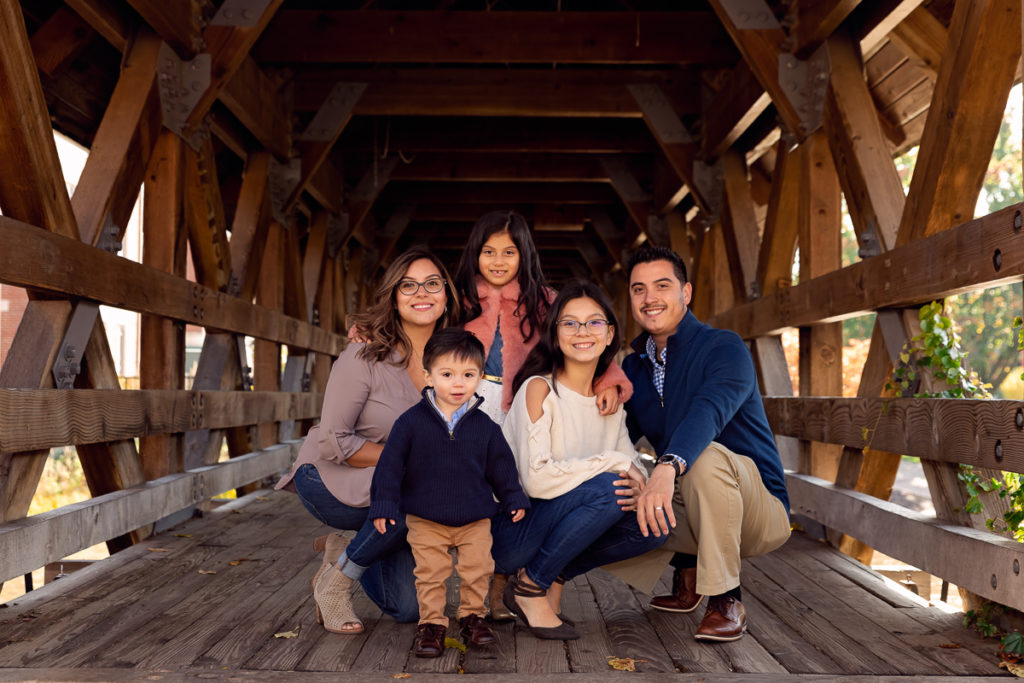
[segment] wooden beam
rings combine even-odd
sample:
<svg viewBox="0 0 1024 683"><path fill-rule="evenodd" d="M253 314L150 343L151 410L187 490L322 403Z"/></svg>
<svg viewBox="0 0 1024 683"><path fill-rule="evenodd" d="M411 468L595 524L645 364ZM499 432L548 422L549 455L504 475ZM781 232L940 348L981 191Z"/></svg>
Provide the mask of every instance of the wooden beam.
<svg viewBox="0 0 1024 683"><path fill-rule="evenodd" d="M897 244L904 244L971 219L996 138L1021 52L1021 5L1014 0L993 0L988 2L958 2L951 21L946 52L943 56L929 111L944 112L944 116L928 116L915 169L900 226Z"/></svg>
<svg viewBox="0 0 1024 683"><path fill-rule="evenodd" d="M282 160L288 159L291 147L291 117L284 104L286 99L280 96L280 87L263 73L255 62L250 58L244 60L219 95L220 100L254 136L262 146Z"/></svg>
<svg viewBox="0 0 1024 683"><path fill-rule="evenodd" d="M734 265L733 271L737 277L734 285L746 300L756 298L759 292L757 284L757 263L760 238L745 160L740 152L730 149L722 157L725 189L725 210L722 214L722 222L729 259Z"/></svg>
<svg viewBox="0 0 1024 683"><path fill-rule="evenodd" d="M184 135L188 138L199 128L213 104L227 85L232 81L237 71L248 58L250 49L263 32L284 0L266 0L257 6L258 10L240 10L249 12L262 11L257 19L247 21L247 25L241 26L224 25L216 21L220 14L214 16L214 20L202 31L202 40L205 52L211 56L211 74L210 83L197 102L185 123ZM165 35L156 25L152 24L159 35ZM161 7L176 4L160 2ZM273 110L273 105L263 104ZM131 0L135 3L146 0Z"/></svg>
<svg viewBox="0 0 1024 683"><path fill-rule="evenodd" d="M772 27L771 22L759 28L742 28L737 25L723 0L711 0L711 5L754 74L771 99L785 124L800 141L814 130L814 124L804 114L800 109L783 86L780 77L783 68L780 64L780 56L787 52L782 46L787 43L787 35L777 23ZM770 19L775 19L765 2L760 13ZM815 74L808 73L809 80L815 78ZM795 57L788 57L795 65Z"/></svg>
<svg viewBox="0 0 1024 683"><path fill-rule="evenodd" d="M510 183L486 182L472 183L432 182L402 183L394 182L388 188L386 195L389 201L412 202L419 204L487 204L501 206L512 204L599 205L613 204L620 202L608 183ZM357 206L355 189L349 199L353 207ZM371 169L360 183L365 182L373 174ZM358 215L354 209L349 209L352 216ZM360 200L359 204L365 204L365 200Z"/></svg>
<svg viewBox="0 0 1024 683"><path fill-rule="evenodd" d="M906 200L888 145L885 140L871 94L864 79L859 51L851 38L838 32L829 42L832 70L826 114L826 129L850 213L857 233L865 244L867 253L887 251L895 245L897 231Z"/></svg>
<svg viewBox="0 0 1024 683"><path fill-rule="evenodd" d="M765 224L758 259L757 280L762 297L790 286L798 232L799 199L803 180L803 169L798 155L788 150L788 143L783 139L779 144Z"/></svg>
<svg viewBox="0 0 1024 683"><path fill-rule="evenodd" d="M0 393L0 405L3 409L0 415L0 450L11 451L39 450L68 445L83 445L155 435L185 432L198 427L217 429L250 424L258 420L295 420L319 416L323 396L310 393L159 390L99 390L11 389Z"/></svg>
<svg viewBox="0 0 1024 683"><path fill-rule="evenodd" d="M948 34L946 28L933 14L923 7L917 7L901 22L895 26L889 35L889 39L920 68L931 74L933 82L937 75L942 57L947 48Z"/></svg>
<svg viewBox="0 0 1024 683"><path fill-rule="evenodd" d="M78 14L89 26L106 40L121 54L125 51L131 30L131 23L111 0L67 0L66 4Z"/></svg>
<svg viewBox="0 0 1024 683"><path fill-rule="evenodd" d="M285 237L283 228L275 221L270 224L256 295L257 303L277 313L283 309L284 303ZM255 391L279 391L281 387L281 345L275 341L257 340L254 345L254 363L253 374ZM257 425L258 447L265 448L276 442L278 437L278 421L264 420Z"/></svg>
<svg viewBox="0 0 1024 683"><path fill-rule="evenodd" d="M633 170L626 159L616 155L616 157L601 157L600 166L609 179L612 187L633 220L652 243L667 246L669 238L667 228L661 218L654 213L650 194L640 186Z"/></svg>
<svg viewBox="0 0 1024 683"><path fill-rule="evenodd" d="M84 297L110 305L279 342L336 355L340 352L342 340L308 324L245 302L226 294L95 249L86 248L72 240L44 232L35 227L0 216L0 236L6 248L0 251L0 281L28 288L38 289L73 297ZM109 277L82 283L81 272L107 273ZM53 263L61 264L60 268L52 268Z"/></svg>
<svg viewBox="0 0 1024 683"><path fill-rule="evenodd" d="M506 154L466 152L462 153L443 153L417 152L409 163L397 164L391 175L391 180L487 182L486 181L528 182L608 182L609 175L595 154Z"/></svg>
<svg viewBox="0 0 1024 683"><path fill-rule="evenodd" d="M209 135L204 135L198 153L189 148L185 153L185 185L187 204L187 222L193 265L197 282L210 288L225 292L228 290L232 275L231 256L213 146Z"/></svg>
<svg viewBox="0 0 1024 683"><path fill-rule="evenodd" d="M657 147L643 123L637 120L613 118L545 118L537 119L462 116L456 117L427 119L408 117L393 117L382 130L372 119L353 120L340 140L346 152L372 154L375 136L379 146L386 137L390 149L399 150L408 155L426 152L443 152L575 154L649 154L657 151Z"/></svg>
<svg viewBox="0 0 1024 683"><path fill-rule="evenodd" d="M290 211L297 203L302 193L310 183L334 146L352 116L354 108L366 88L366 83L337 83L327 95L313 119L296 141L298 155L301 159L301 175L298 183L285 203L284 212Z"/></svg>
<svg viewBox="0 0 1024 683"><path fill-rule="evenodd" d="M940 462L961 463L1024 473L1024 434L1017 427L1018 415L1024 415L1024 402L1007 400L889 398L845 398L812 396L797 398L765 397L765 407L773 433L859 449L872 448Z"/></svg>
<svg viewBox="0 0 1024 683"><path fill-rule="evenodd" d="M679 114L697 114L699 109L691 93L697 84L696 75L689 71L613 70L577 70L521 69L499 71L480 69L309 69L298 72L295 81L295 106L297 111L312 111L318 109L326 94L338 81L369 83L355 110L356 116L515 116L640 118L640 108L623 86L632 83L645 83L660 86Z"/></svg>
<svg viewBox="0 0 1024 683"><path fill-rule="evenodd" d="M67 6L60 6L31 37L31 47L38 69L43 73L52 76L72 61L95 39L96 35L87 23L76 13Z"/></svg>
<svg viewBox="0 0 1024 683"><path fill-rule="evenodd" d="M24 574L83 549L151 523L242 484L276 474L291 463L302 442L297 441L279 445L219 464L169 476L131 488L111 493L0 526L0 576L5 580Z"/></svg>
<svg viewBox="0 0 1024 683"><path fill-rule="evenodd" d="M824 132L818 131L807 138L797 151L802 167L802 181L798 215L800 255L800 280L809 280L841 268L841 197L839 181ZM842 360L842 323L835 322L800 327L800 383L799 392L801 396L841 396L843 391ZM838 470L842 449L832 445L802 441L801 446L801 471L834 482Z"/></svg>
<svg viewBox="0 0 1024 683"><path fill-rule="evenodd" d="M789 473L786 478L793 512L803 514L857 538L886 554L996 602L1019 609L1024 607L1020 573L1012 570L1024 560L1020 543L987 531L939 523L933 518L910 510L902 506L859 493L838 488L822 480L805 475Z"/></svg>
<svg viewBox="0 0 1024 683"><path fill-rule="evenodd" d="M731 328L747 338L777 333L788 327L839 320L882 308L911 306L982 287L1018 281L1024 276L1024 232L1014 229L1015 215L1024 210L1024 205L1015 205L942 232L787 289L779 294L742 305L709 321L713 326Z"/></svg>
<svg viewBox="0 0 1024 683"><path fill-rule="evenodd" d="M19 3L15 0L3 0L0 4L0 93L0 156L10 168L18 171L0 174L0 210L3 214L76 239L79 233L68 195L53 138L53 131Z"/></svg>
<svg viewBox="0 0 1024 683"><path fill-rule="evenodd" d="M886 39L893 29L903 21L917 8L922 4L924 0L878 0L877 2L862 2L852 14L849 20L855 36L859 40L861 51L866 56L872 55Z"/></svg>
<svg viewBox="0 0 1024 683"><path fill-rule="evenodd" d="M199 0L187 0L176 2L163 2L159 0L128 0L129 4L142 18L164 41L168 42L181 57L189 59L202 50L203 46L201 24L203 18Z"/></svg>
<svg viewBox="0 0 1024 683"><path fill-rule="evenodd" d="M746 61L742 61L733 71L721 90L717 92L702 117L704 122L703 152L706 157L715 158L720 156L737 141L740 137L768 107L771 103L771 99L755 75Z"/></svg>
<svg viewBox="0 0 1024 683"><path fill-rule="evenodd" d="M146 178L143 209L143 264L179 276L184 276L185 264L176 259L179 238L184 238L183 213L185 157L184 142L170 131L164 131L157 142ZM185 356L184 327L169 319L142 315L140 335L140 387L145 390L184 390ZM184 470L182 440L180 436L160 435L140 438L139 452L146 481Z"/></svg>
<svg viewBox="0 0 1024 683"><path fill-rule="evenodd" d="M805 57L827 39L847 18L856 7L860 4L861 0L826 0L813 2L799 2L790 6L790 13L787 17L788 31L790 39L795 46L794 53L798 56Z"/></svg>
<svg viewBox="0 0 1024 683"><path fill-rule="evenodd" d="M72 204L83 242L95 245L101 240L105 221L109 218L123 235L141 185L152 149L162 128L157 79L157 65L161 41L147 30L141 30L127 46L119 78L94 139L92 148L72 198Z"/></svg>
<svg viewBox="0 0 1024 683"><path fill-rule="evenodd" d="M734 64L736 57L722 28L712 13L706 11L638 12L557 12L503 11L499 13L478 11L387 11L374 9L357 11L287 10L280 12L257 49L256 58L262 63L330 63L353 62L390 63L551 63L628 64L659 63L719 66Z"/></svg>

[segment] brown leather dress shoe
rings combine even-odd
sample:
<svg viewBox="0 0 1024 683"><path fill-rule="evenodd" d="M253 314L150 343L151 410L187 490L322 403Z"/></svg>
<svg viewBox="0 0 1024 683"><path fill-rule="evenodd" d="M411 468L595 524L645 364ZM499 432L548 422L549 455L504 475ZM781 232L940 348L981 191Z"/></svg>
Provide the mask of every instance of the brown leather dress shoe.
<svg viewBox="0 0 1024 683"><path fill-rule="evenodd" d="M503 574L493 574L489 591L490 617L492 621L499 622L514 621L517 616L511 611L503 604L502 597L505 586L508 580L508 576Z"/></svg>
<svg viewBox="0 0 1024 683"><path fill-rule="evenodd" d="M696 592L696 568L689 568L685 569L676 569L673 578L673 587L672 594L657 596L652 599L650 604L652 608L662 611L682 613L688 613L696 609L703 597Z"/></svg>
<svg viewBox="0 0 1024 683"><path fill-rule="evenodd" d="M447 629L444 625L429 624L420 624L417 629L417 635L415 643L415 653L416 657L431 658L439 657L444 652L444 637Z"/></svg>
<svg viewBox="0 0 1024 683"><path fill-rule="evenodd" d="M734 641L740 639L746 629L746 616L745 611L741 603L733 597L724 595L710 597L707 610L694 636L698 640L723 642L728 641Z"/></svg>
<svg viewBox="0 0 1024 683"><path fill-rule="evenodd" d="M495 642L496 638L492 630L483 619L483 618L477 615L471 615L461 618L459 622L460 628L460 635L462 639L467 645L480 646L488 645Z"/></svg>

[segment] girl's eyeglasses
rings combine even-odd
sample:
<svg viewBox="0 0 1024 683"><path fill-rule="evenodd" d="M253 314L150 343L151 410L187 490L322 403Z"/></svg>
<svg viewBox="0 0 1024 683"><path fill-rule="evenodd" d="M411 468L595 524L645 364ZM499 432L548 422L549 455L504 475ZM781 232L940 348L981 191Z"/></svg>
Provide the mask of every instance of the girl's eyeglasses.
<svg viewBox="0 0 1024 683"><path fill-rule="evenodd" d="M594 319L582 322L569 319L564 319L556 322L557 327L560 332L565 334L572 335L576 335L581 327L587 328L590 333L596 335L600 334L606 331L610 323L606 320L602 319Z"/></svg>
<svg viewBox="0 0 1024 683"><path fill-rule="evenodd" d="M444 289L444 280L437 278L433 278L423 282L419 282L411 280L404 280L399 283L397 288L400 293L407 296L412 296L416 294L421 287L429 294L438 293Z"/></svg>

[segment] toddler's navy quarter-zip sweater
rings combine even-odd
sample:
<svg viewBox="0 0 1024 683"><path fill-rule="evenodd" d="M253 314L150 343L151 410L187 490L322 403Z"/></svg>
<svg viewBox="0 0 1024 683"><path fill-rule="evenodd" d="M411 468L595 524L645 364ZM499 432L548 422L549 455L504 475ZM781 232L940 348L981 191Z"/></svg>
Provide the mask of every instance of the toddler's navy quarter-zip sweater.
<svg viewBox="0 0 1024 683"><path fill-rule="evenodd" d="M424 398L396 420L379 459L371 484L369 517L393 519L407 513L449 526L460 526L494 516L499 510L498 497L501 512L530 508L529 501L520 484L514 457L499 427L478 408L483 399L474 397L474 404L450 431L442 418L424 393Z"/></svg>

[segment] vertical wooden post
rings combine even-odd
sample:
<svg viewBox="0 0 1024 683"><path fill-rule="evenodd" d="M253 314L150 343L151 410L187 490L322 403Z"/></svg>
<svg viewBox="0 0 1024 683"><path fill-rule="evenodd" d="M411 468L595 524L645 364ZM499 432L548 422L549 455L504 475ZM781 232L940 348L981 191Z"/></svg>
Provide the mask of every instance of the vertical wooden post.
<svg viewBox="0 0 1024 683"><path fill-rule="evenodd" d="M802 167L802 176L799 211L800 279L806 281L841 268L841 203L839 183L825 134L819 131L806 139L798 151ZM800 396L842 396L842 323L823 323L800 328ZM838 445L801 441L800 456L800 470L830 481L835 481L842 449Z"/></svg>
<svg viewBox="0 0 1024 683"><path fill-rule="evenodd" d="M284 267L283 228L278 222L272 221L269 228L260 277L256 294L256 303L267 308L278 310L283 309L283 277ZM281 387L281 344L259 339L255 341L254 356L254 388L258 391L279 391ZM278 428L276 423L261 423L258 427L258 447L265 448L278 443Z"/></svg>
<svg viewBox="0 0 1024 683"><path fill-rule="evenodd" d="M143 264L184 277L184 264L175 262L179 237L184 237L182 226L184 153L184 143L179 137L166 130L161 135L150 161L145 183L143 214ZM140 335L140 388L145 389L184 389L184 326L172 320L155 316L142 315ZM184 470L183 438L181 434L167 434L140 438L140 455L146 480L150 480Z"/></svg>

